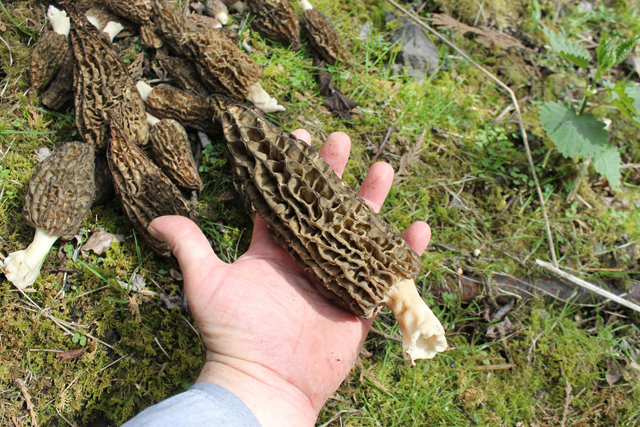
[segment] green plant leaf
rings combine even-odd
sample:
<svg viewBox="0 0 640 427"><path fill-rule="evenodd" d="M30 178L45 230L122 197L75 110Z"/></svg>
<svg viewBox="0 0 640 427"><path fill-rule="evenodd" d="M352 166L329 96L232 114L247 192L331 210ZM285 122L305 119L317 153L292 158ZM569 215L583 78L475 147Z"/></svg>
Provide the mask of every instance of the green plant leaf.
<svg viewBox="0 0 640 427"><path fill-rule="evenodd" d="M551 49L563 58L570 61L581 68L587 68L590 60L590 56L586 49L579 44L568 39L561 32L556 35L554 32L547 29L543 30L549 40Z"/></svg>
<svg viewBox="0 0 640 427"><path fill-rule="evenodd" d="M633 122L636 126L640 127L640 89L636 84L627 82L620 82L615 85L610 84L604 86L610 90L611 98L611 103L619 109L625 118Z"/></svg>
<svg viewBox="0 0 640 427"><path fill-rule="evenodd" d="M594 158L593 163L594 169L600 174L605 177L614 190L620 188L621 182L621 158L620 153L616 147L612 145L608 145L598 156Z"/></svg>
<svg viewBox="0 0 640 427"><path fill-rule="evenodd" d="M613 41L605 34L600 40L597 52L597 57L598 65L603 68L610 68L615 66L625 60L632 50L637 38L626 40L618 44Z"/></svg>
<svg viewBox="0 0 640 427"><path fill-rule="evenodd" d="M590 114L585 114L578 116L572 108L556 102L546 102L539 112L539 118L542 128L552 140L562 155L566 157L595 158L606 148L608 133L604 128L606 125Z"/></svg>

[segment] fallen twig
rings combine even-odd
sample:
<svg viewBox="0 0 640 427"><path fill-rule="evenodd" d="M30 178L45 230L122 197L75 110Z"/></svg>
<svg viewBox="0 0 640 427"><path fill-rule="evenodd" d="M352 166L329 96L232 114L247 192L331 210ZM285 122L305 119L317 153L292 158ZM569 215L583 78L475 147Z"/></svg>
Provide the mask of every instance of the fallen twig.
<svg viewBox="0 0 640 427"><path fill-rule="evenodd" d="M374 328L371 328L371 331L382 336L387 339L393 340L398 342L402 342L402 339L398 337L387 334Z"/></svg>
<svg viewBox="0 0 640 427"><path fill-rule="evenodd" d="M597 294L635 311L640 313L640 306L599 287L572 275L562 270L547 262L537 259L536 263L541 266L570 281L575 284L587 289L592 292Z"/></svg>
<svg viewBox="0 0 640 427"><path fill-rule="evenodd" d="M537 176L522 116L516 95L509 87L483 67L478 64L453 43L405 9L393 0L386 0L403 13L418 25L429 32L442 41L472 64L508 93L512 100L518 119L521 135L526 151L531 174L533 178L541 207L545 224L546 231L551 255L554 265L558 266L558 263L553 239L547 214L544 196L541 189Z"/></svg>
<svg viewBox="0 0 640 427"><path fill-rule="evenodd" d="M26 385L22 379L17 379L14 381L14 385L20 388L22 394L25 400L27 408L29 411L31 419L31 426L38 427L36 416L33 405L30 399L30 396L27 391Z"/></svg>
<svg viewBox="0 0 640 427"><path fill-rule="evenodd" d="M471 368L471 370L478 371L486 371L505 370L510 369L515 367L517 365L513 364L509 363L510 364L489 365L482 365L476 366Z"/></svg>

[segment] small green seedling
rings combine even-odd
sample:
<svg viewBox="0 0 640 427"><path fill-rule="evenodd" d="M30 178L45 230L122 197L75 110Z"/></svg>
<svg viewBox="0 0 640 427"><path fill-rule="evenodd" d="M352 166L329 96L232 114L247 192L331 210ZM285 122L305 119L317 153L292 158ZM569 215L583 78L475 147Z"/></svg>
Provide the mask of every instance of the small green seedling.
<svg viewBox="0 0 640 427"><path fill-rule="evenodd" d="M539 113L539 118L541 126L563 156L569 158L579 158L584 160L576 185L578 187L591 160L595 170L606 178L613 189L618 189L621 184L621 156L616 146L608 142L609 133L605 128L605 124L593 115L585 112L588 100L596 94L606 92L610 98L609 103L618 108L625 117L640 128L640 89L634 83L622 82L615 84L608 81L602 81L604 89L596 90L596 86L606 72L623 61L630 53L637 38L616 43L604 35L600 40L597 52L597 66L593 83L586 82L584 98L577 112L571 105L560 102L545 102ZM549 39L551 49L561 57L584 69L589 68L591 58L588 52L581 45L566 38L563 34L545 30L545 34Z"/></svg>
<svg viewBox="0 0 640 427"><path fill-rule="evenodd" d="M67 259L72 259L74 251L74 246L71 244L66 244L63 249L66 255Z"/></svg>
<svg viewBox="0 0 640 427"><path fill-rule="evenodd" d="M85 346L87 341L87 340L86 336L77 332L72 336L72 341L75 343L80 343L81 346Z"/></svg>

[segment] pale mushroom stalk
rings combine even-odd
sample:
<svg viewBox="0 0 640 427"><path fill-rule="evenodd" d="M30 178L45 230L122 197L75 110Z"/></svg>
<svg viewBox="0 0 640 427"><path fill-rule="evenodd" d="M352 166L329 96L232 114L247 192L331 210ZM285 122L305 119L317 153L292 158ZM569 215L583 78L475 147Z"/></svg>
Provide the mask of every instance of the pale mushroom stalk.
<svg viewBox="0 0 640 427"><path fill-rule="evenodd" d="M139 81L136 83L136 87L140 94L144 102L147 102L149 96L153 90L153 87L152 87L143 81ZM149 116L147 112L147 120Z"/></svg>
<svg viewBox="0 0 640 427"><path fill-rule="evenodd" d="M414 365L416 359L433 358L437 353L442 352L447 348L447 343L444 330L442 325L418 293L413 280L409 279L404 279L394 285L387 293L381 304L388 306L394 314L402 332L402 343L405 356Z"/></svg>
<svg viewBox="0 0 640 427"><path fill-rule="evenodd" d="M249 92L246 98L253 103L256 107L267 113L281 111L286 111L285 106L279 105L277 100L269 95L262 87L258 81L248 88Z"/></svg>
<svg viewBox="0 0 640 427"><path fill-rule="evenodd" d="M112 42L118 34L124 29L123 25L117 22L113 21L109 21L103 30L110 38Z"/></svg>
<svg viewBox="0 0 640 427"><path fill-rule="evenodd" d="M16 286L21 289L23 289L33 285L40 273L41 267L49 251L59 236L48 235L44 229L37 228L32 243L24 250L17 251L12 253L5 259L3 268L6 278Z"/></svg>
<svg viewBox="0 0 640 427"><path fill-rule="evenodd" d="M308 0L301 0L298 2L299 8L300 6L301 11L304 11L313 9L313 7Z"/></svg>
<svg viewBox="0 0 640 427"><path fill-rule="evenodd" d="M61 11L54 6L50 5L47 11L47 16L52 26L53 31L61 35L68 36L70 29L70 19L65 11Z"/></svg>
<svg viewBox="0 0 640 427"><path fill-rule="evenodd" d="M231 10L235 11L239 13L243 13L245 11L246 7L243 1L237 1L231 5L228 9Z"/></svg>

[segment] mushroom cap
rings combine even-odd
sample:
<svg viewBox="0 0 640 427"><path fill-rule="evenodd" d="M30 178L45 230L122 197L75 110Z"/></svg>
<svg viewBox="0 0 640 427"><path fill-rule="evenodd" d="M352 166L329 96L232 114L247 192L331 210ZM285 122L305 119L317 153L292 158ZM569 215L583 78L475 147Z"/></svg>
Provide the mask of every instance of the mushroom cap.
<svg viewBox="0 0 640 427"><path fill-rule="evenodd" d="M169 257L172 251L168 245L152 236L147 229L152 220L162 215L181 215L196 220L178 189L166 176L144 153L141 149L130 141L120 119L116 116L111 116L111 142L108 147L107 154L108 163L112 174L116 194L120 200L124 210L136 230L157 254Z"/></svg>
<svg viewBox="0 0 640 427"><path fill-rule="evenodd" d="M191 149L190 141L184 128L180 123L172 119L162 119L151 127L150 134L151 149L154 159L168 177L180 186L187 189L201 191L203 187Z"/></svg>
<svg viewBox="0 0 640 427"><path fill-rule="evenodd" d="M351 62L348 51L342 46L341 39L331 19L324 13L314 8L304 10L300 15L300 22L301 26L308 34L310 43L317 52L330 64L335 64L338 60L347 63Z"/></svg>
<svg viewBox="0 0 640 427"><path fill-rule="evenodd" d="M75 61L74 79L75 85L75 111L76 125L81 136L86 141L101 149L105 149L109 136L108 114L114 113L121 117L130 140L139 145L145 145L148 139L148 128L143 101L126 67L122 62L111 41L83 16L70 8L69 13L72 22L70 35Z"/></svg>
<svg viewBox="0 0 640 427"><path fill-rule="evenodd" d="M68 142L58 148L38 166L28 185L22 215L26 223L32 227L42 229L51 236L59 236L65 239L71 238L78 232L81 222L89 212L94 195L95 188L94 173L94 146L81 142Z"/></svg>
<svg viewBox="0 0 640 427"><path fill-rule="evenodd" d="M112 13L138 24L145 24L149 22L152 8L151 0L103 0L103 2Z"/></svg>
<svg viewBox="0 0 640 427"><path fill-rule="evenodd" d="M388 291L399 281L416 277L421 269L421 258L373 210L361 197L341 180L313 147L274 126L247 107L232 104L222 115L223 130L227 141L234 172L241 182L244 192L259 215L263 217L269 231L280 245L287 250L296 261L326 287L334 292L359 316L367 318L372 316L376 307L382 303Z"/></svg>
<svg viewBox="0 0 640 427"><path fill-rule="evenodd" d="M46 31L36 43L31 53L30 69L31 85L32 92L37 93L41 92L49 85L65 63L70 61L72 57L70 52L68 36L60 34L54 31Z"/></svg>
<svg viewBox="0 0 640 427"><path fill-rule="evenodd" d="M253 17L251 24L252 28L265 37L288 46L290 45L292 50L298 50L300 46L300 27L297 14L293 6L289 0L246 0L246 7Z"/></svg>

